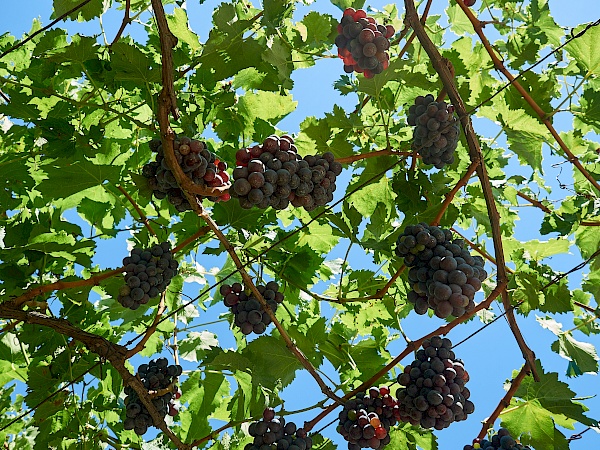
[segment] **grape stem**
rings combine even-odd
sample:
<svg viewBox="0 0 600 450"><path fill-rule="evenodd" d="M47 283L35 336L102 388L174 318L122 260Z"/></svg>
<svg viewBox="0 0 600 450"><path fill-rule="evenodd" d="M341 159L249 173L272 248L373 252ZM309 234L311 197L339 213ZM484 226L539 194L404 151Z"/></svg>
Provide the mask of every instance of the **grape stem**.
<svg viewBox="0 0 600 450"><path fill-rule="evenodd" d="M109 49L119 40L126 27L134 20L130 16L130 8L131 0L125 0L125 7L124 16L121 25L109 47Z"/></svg>
<svg viewBox="0 0 600 450"><path fill-rule="evenodd" d="M509 311L511 305L509 295L505 288L507 283L507 276L500 223L500 215L497 209L490 181L478 141L464 103L454 83L452 76L438 50L427 34L419 19L413 0L405 0L406 19L412 26L422 46L428 55L434 68L438 74L459 116L468 146L471 162L476 165L476 171L481 184L487 208L492 231L492 238L498 271L497 276L497 284L505 287L501 294L504 307L507 312L506 316L511 330L522 352L524 359L529 363L535 380L539 382L539 377L535 369L535 354L527 345L521 333L512 310ZM457 0L463 9L467 8L461 0Z"/></svg>
<svg viewBox="0 0 600 450"><path fill-rule="evenodd" d="M515 394L525 377L531 373L531 370L527 361L523 366L518 374L511 382L511 386L492 413L483 423L482 428L477 437L480 439L484 438L488 429L492 427L495 421L500 415L503 410L509 406L512 398Z"/></svg>
<svg viewBox="0 0 600 450"><path fill-rule="evenodd" d="M574 155L555 129L550 120L548 114L544 111L521 85L516 78L507 70L502 61L495 52L491 44L484 33L482 24L474 14L470 8L466 6L463 0L455 0L463 11L473 26L474 29L491 59L496 70L500 71L510 82L521 95L528 104L535 112L559 145L566 156L567 160L572 163L591 184L596 190L600 191L600 185L596 179L585 169L578 158Z"/></svg>
<svg viewBox="0 0 600 450"><path fill-rule="evenodd" d="M146 330L141 340L137 343L135 347L127 351L126 355L126 359L130 358L144 349L145 345L152 335L156 330L162 316L165 310L165 300L167 291L166 290L162 292L159 304L154 318L152 324Z"/></svg>
<svg viewBox="0 0 600 450"><path fill-rule="evenodd" d="M473 174L477 169L479 163L475 161L471 163L466 172L463 176L455 185L450 192L445 195L445 199L436 216L430 224L430 225L434 226L438 226L443 216L456 195L460 189L466 185Z"/></svg>
<svg viewBox="0 0 600 450"><path fill-rule="evenodd" d="M123 193L123 194L132 205L140 217L140 220L152 235L156 237L157 236L155 232L151 226L147 217L144 213L139 206L127 191L120 185L116 187Z"/></svg>

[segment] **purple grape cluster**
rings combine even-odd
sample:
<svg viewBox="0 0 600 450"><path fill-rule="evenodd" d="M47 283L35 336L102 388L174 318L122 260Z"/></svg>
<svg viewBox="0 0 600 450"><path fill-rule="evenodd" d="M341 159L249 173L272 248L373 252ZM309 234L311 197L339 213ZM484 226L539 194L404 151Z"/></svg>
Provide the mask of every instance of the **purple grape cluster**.
<svg viewBox="0 0 600 450"><path fill-rule="evenodd" d="M163 292L170 283L172 278L177 275L178 261L172 258L170 242L163 242L148 249L134 248L129 255L123 259L123 264L126 270L125 277L125 285L120 288L118 298L119 303L125 307L134 310L138 309L141 304L146 304L151 299Z"/></svg>
<svg viewBox="0 0 600 450"><path fill-rule="evenodd" d="M423 348L417 351L415 360L404 368L403 373L399 375L397 381L402 387L398 389L396 393L399 411L399 420L427 428L444 429L454 422L465 420L474 410L474 404L469 400L470 392L464 385L469 381L469 376L461 360L455 359L450 339L434 336L430 339L423 342Z"/></svg>
<svg viewBox="0 0 600 450"><path fill-rule="evenodd" d="M500 428L497 434L493 435L490 440L484 439L476 440L473 445L465 445L463 450L474 450L478 449L485 450L494 450L498 449L507 450L531 450L530 447L519 443L511 436L509 431L504 428Z"/></svg>
<svg viewBox="0 0 600 450"><path fill-rule="evenodd" d="M169 365L166 358L159 358L155 360L151 360L148 364L143 364L139 366L137 376L142 382L150 395L166 388L172 389L160 396L154 396L152 402L163 419L166 415L175 416L178 412L178 408L174 400L178 399L182 396L178 387L173 384L177 378L182 374L182 367L178 365ZM136 434L141 436L146 433L149 427L155 425L147 409L139 399L138 394L129 386L125 386L125 390L126 397L124 402L126 406L125 412L124 429L129 430L133 429Z"/></svg>
<svg viewBox="0 0 600 450"><path fill-rule="evenodd" d="M186 176L196 185L200 186L217 187L223 186L229 182L229 175L225 172L227 165L224 161L220 161L207 147L205 142L192 139L188 137L182 136L174 140L174 153L178 163ZM178 212L182 212L193 209L178 184L164 157L164 151L160 140L155 139L150 142L150 149L157 154L155 160L143 166L142 173L148 180L149 185L158 200L167 197L169 202L174 205ZM227 192L224 196L207 197L212 201L216 202L229 200L230 196Z"/></svg>
<svg viewBox="0 0 600 450"><path fill-rule="evenodd" d="M425 164L431 164L440 169L446 165L454 163L454 153L458 143L460 132L458 120L453 115L454 107L443 102L435 102L433 95L429 94L425 96L418 96L415 100L414 105L410 106L407 119L408 124L415 127L413 134L413 146L421 156Z"/></svg>
<svg viewBox="0 0 600 450"><path fill-rule="evenodd" d="M253 332L256 334L261 334L265 332L266 328L271 322L271 318L266 312L257 298L249 290L244 291L242 284L238 283L233 283L232 285L224 284L220 286L220 292L224 299L224 304L231 309L235 317L234 324L239 327L241 331L244 335L248 335ZM282 303L284 297L283 293L279 292L279 286L275 281L271 281L264 285L257 285L257 288L273 312L277 310L278 304Z"/></svg>
<svg viewBox="0 0 600 450"><path fill-rule="evenodd" d="M396 400L391 396L389 387L383 386L379 388L375 387L370 388L368 393L358 393L355 398L346 401L344 408L339 414L339 423L336 430L348 441L348 450L359 450L363 448L382 449L390 442L389 429L395 425L399 416L399 412Z"/></svg>
<svg viewBox="0 0 600 450"><path fill-rule="evenodd" d="M261 209L272 207L278 210L283 210L291 204L296 207L302 207L310 211L333 200L333 193L336 189L335 180L342 170L341 164L335 161L332 153L328 152L321 156L308 156L301 158L298 154L292 137L288 135L281 136L271 135L260 145L239 150L236 154L236 167L233 172L234 183L230 190L231 196L238 198L241 208L250 209L255 206Z"/></svg>
<svg viewBox="0 0 600 450"><path fill-rule="evenodd" d="M412 286L407 298L418 314L425 314L430 307L438 318L446 318L451 315L457 317L473 310L475 306L474 299L475 294L481 287L481 283L488 277L484 267L484 260L479 256L472 256L465 247L465 242L461 239L454 239L450 230L420 223L416 225L409 225L397 239L396 255L404 258L405 266L410 267L408 278Z"/></svg>
<svg viewBox="0 0 600 450"><path fill-rule="evenodd" d="M263 417L260 421L251 423L248 430L250 435L254 438L253 442L246 445L243 450L310 450L312 447L312 440L303 428L298 428L294 422L286 422L284 418L275 419L275 410L268 408L263 411Z"/></svg>

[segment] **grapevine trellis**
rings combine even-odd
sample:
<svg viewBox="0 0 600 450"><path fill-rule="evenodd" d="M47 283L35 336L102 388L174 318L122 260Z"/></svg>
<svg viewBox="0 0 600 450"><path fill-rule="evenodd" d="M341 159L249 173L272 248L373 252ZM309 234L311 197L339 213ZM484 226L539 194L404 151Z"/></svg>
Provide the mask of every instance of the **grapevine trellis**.
<svg viewBox="0 0 600 450"><path fill-rule="evenodd" d="M415 173L420 147L412 148L404 141L399 149L392 145L387 128L384 148L334 158L340 164L349 164L387 157L382 163L349 189L341 199L311 214L306 221L292 231L286 232L259 251L251 252L232 242L200 199L229 195L230 182L219 186L199 186L185 174L176 158L174 144L177 137L172 122L181 120L175 83L197 69L199 61L178 70L176 47L181 37L176 37L161 0L150 0L159 38L161 74L156 81L162 85L154 111L159 128L135 117L134 113L141 105L122 112L107 103L94 105L99 109L126 120L151 133L159 132L162 144L161 154L196 217L205 224L181 239L173 249L173 255L186 255L192 245L197 245L208 236L216 237L235 266L197 296L172 307L168 305L167 292L163 292L151 321L143 331L123 344L111 341L110 336L87 330L51 313L46 301L50 293L98 286L128 271L125 267L89 274L87 278L73 279L67 277L34 286L19 286L20 294L5 296L0 306L0 318L8 320L0 334L11 333L24 323L50 329L73 340L69 345L79 342L98 357L63 385L45 396L22 413L4 422L0 431L11 430L11 426L50 402L91 373L100 378L106 364L115 369L130 394L136 396L150 416L154 425L162 431L177 449L191 449L216 438L224 431L261 417L234 419L202 436L185 442L168 425L139 376L133 376L127 366L129 360L141 352L162 326L205 296L225 285L227 293L237 275L275 327L287 349L316 382L325 397L319 405L323 410L304 424L303 431L310 432L341 405L372 387L397 367L401 361L437 336L447 335L451 330L489 308L499 298L505 312L485 327L505 316L525 363L511 382L506 394L483 423L478 439L483 439L528 376L538 383L545 376L517 323L515 313L524 301L512 300L509 285L516 272L505 259L501 214L488 171L490 162L484 156L479 138L475 132L470 117L505 90L514 89L536 115L552 137L565 160L573 165L580 177L589 184L589 197L600 194L599 174L582 158L556 130L549 114L536 101L522 80L534 68L599 25L599 20L570 35L547 55L516 76L511 73L484 32L485 23L479 20L465 0L455 1L472 27L494 69L505 77L506 83L471 109L465 103L463 90L456 82L455 69L448 58L443 57L425 26L433 0L428 0L420 18L413 0L405 0L404 27L391 45L397 45L408 36L405 45L394 57L399 62L413 47L416 39L442 84L438 100L448 96L460 123L469 160L468 164L429 217L431 226L450 224L446 217L459 191L467 187L475 174L479 181L489 222L493 255L483 245L470 240L456 227L448 228L484 259L493 264L496 270L495 285L489 285L486 298L461 316L414 340L408 340L404 349L386 364L343 395L337 395L286 328L263 296L264 288L247 272L257 263L277 274L277 267L266 257L333 212L335 207L349 201L353 195L405 163ZM388 280L372 294L356 297L342 297L343 271L338 297L313 292L283 273L278 273L277 279L316 301L340 305L368 303L385 299L406 273L406 265L397 265ZM147 239L157 239L162 234L154 226L164 226L164 221L151 219L126 187L120 184L116 188L136 212ZM62 20L77 13L93 0L85 0L62 13L52 22L1 53L0 60L26 46ZM590 252L582 263L562 274L554 274L539 288L540 293L561 282L566 276L591 264L600 253L600 249ZM38 89L5 76L0 94L6 103L14 102L20 89ZM116 48L127 27L135 21L130 0L125 0L123 21L108 48ZM517 191L515 195L525 200L549 216L556 212L527 192ZM49 95L80 108L90 106L67 95L41 89L41 93ZM571 303L595 318L599 317L598 310L579 299ZM353 115L375 100L372 94L364 96ZM579 220L580 226L600 226L597 220ZM262 10L246 20L251 24L263 16ZM597 424L581 414L588 427ZM373 78L386 76L387 62L381 75L378 71ZM105 443L115 445L110 437Z"/></svg>

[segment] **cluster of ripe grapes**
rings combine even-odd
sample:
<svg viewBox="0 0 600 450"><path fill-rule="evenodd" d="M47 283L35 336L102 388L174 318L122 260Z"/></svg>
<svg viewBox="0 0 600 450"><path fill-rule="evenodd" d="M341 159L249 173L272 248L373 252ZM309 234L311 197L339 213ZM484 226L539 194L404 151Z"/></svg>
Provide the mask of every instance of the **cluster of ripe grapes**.
<svg viewBox="0 0 600 450"><path fill-rule="evenodd" d="M368 16L364 10L348 8L344 11L341 22L337 27L338 35L334 41L338 49L338 56L344 61L344 72L349 73L356 72L363 73L366 78L370 78L386 69L389 64L389 55L387 51L391 45L389 40L395 33L393 26L377 24L375 19Z"/></svg>
<svg viewBox="0 0 600 450"><path fill-rule="evenodd" d="M163 292L170 283L172 278L177 275L178 261L172 258L170 242L163 242L148 249L134 248L129 255L123 259L123 264L126 270L125 279L126 284L119 289L118 302L124 307L134 310L138 309L141 304L146 304L151 299Z"/></svg>
<svg viewBox="0 0 600 450"><path fill-rule="evenodd" d="M303 428L297 428L296 424L292 422L285 422L285 418L276 419L274 410L270 408L266 408L263 413L263 417L260 421L250 424L249 429L249 434L254 438L253 442L246 445L243 450L262 450L266 449L273 450L310 450L312 447L312 440Z"/></svg>
<svg viewBox="0 0 600 450"><path fill-rule="evenodd" d="M332 153L328 152L321 156L308 155L302 159L298 154L292 137L288 135L280 136L273 135L266 138L261 145L239 150L236 154L236 167L233 172L234 183L230 192L233 197L238 197L241 208L250 209L255 206L261 209L272 207L279 210L287 208L291 204L296 207L304 207L308 212L332 201L336 178L342 171L342 165L335 161Z"/></svg>
<svg viewBox="0 0 600 450"><path fill-rule="evenodd" d="M425 164L431 164L440 169L446 165L454 163L454 153L459 139L460 129L458 121L453 115L454 107L443 102L435 102L433 95L429 95L416 97L414 104L410 106L407 119L408 124L415 127L413 134L413 146L421 156Z"/></svg>
<svg viewBox="0 0 600 450"><path fill-rule="evenodd" d="M196 185L200 186L217 187L223 186L229 182L229 175L225 172L227 165L224 161L220 161L207 147L205 142L192 139L188 137L182 136L174 140L174 153L178 163L186 176ZM143 166L142 173L148 180L149 185L158 200L167 197L169 202L174 205L178 212L182 212L193 209L182 191L179 187L172 172L166 162L161 140L155 139L150 142L150 149L157 154L154 161ZM207 197L213 201L228 201L230 197L227 192L224 196Z"/></svg>
<svg viewBox="0 0 600 450"><path fill-rule="evenodd" d="M148 364L143 364L139 366L137 375L151 395L151 393L170 387L172 390L160 396L153 397L152 402L163 419L167 415L174 416L179 412L174 400L182 397L178 387L173 385L175 379L181 375L182 371L182 367L178 365L168 365L167 358L159 358L155 360L151 360ZM155 425L147 409L142 403L134 390L129 386L125 386L125 392L126 418L124 421L124 429L129 430L133 429L136 434L141 436L146 433L148 427Z"/></svg>
<svg viewBox="0 0 600 450"><path fill-rule="evenodd" d="M400 416L397 403L391 395L389 387L383 386L379 388L371 387L367 393L358 393L355 398L349 400L344 404L344 408L339 414L339 422L337 430L348 442L348 450L359 450L363 448L381 449L390 442L389 430L391 426L395 425Z"/></svg>
<svg viewBox="0 0 600 450"><path fill-rule="evenodd" d="M225 284L221 285L220 292L224 298L223 303L233 311L235 317L234 322L245 336L253 332L256 334L261 334L265 332L266 328L271 322L271 318L266 312L254 294L245 292L242 285L236 282L231 285ZM271 281L264 285L257 285L257 288L273 312L275 312L279 304L284 300L284 294L278 291L279 287L275 281Z"/></svg>
<svg viewBox="0 0 600 450"><path fill-rule="evenodd" d="M463 450L474 450L479 449L486 450L500 449L507 450L531 450L531 448L516 442L516 440L511 436L509 431L501 427L496 435L492 436L491 440L484 439L477 441L472 445L465 445Z"/></svg>
<svg viewBox="0 0 600 450"><path fill-rule="evenodd" d="M465 384L469 380L469 376L461 360L455 359L455 353L451 350L452 344L449 339L435 336L423 343L423 348L417 351L416 358L412 363L404 368L404 372L398 376L397 382L403 387L398 389L396 393L398 404L400 420L415 425L421 425L424 429L433 428L440 430L447 427L453 422L465 420L467 416L474 411L474 404L468 400L470 393Z"/></svg>
<svg viewBox="0 0 600 450"><path fill-rule="evenodd" d="M430 307L438 318L446 318L451 315L457 317L473 310L475 306L474 299L475 293L481 288L481 284L487 277L487 273L483 267L485 261L479 256L472 256L465 247L465 242L461 239L454 239L450 230L440 228L423 223L416 225L408 225L397 241L396 254L404 259L406 266L410 267L408 277L413 289L408 294L408 301L414 305L415 311L419 314L425 314Z"/></svg>

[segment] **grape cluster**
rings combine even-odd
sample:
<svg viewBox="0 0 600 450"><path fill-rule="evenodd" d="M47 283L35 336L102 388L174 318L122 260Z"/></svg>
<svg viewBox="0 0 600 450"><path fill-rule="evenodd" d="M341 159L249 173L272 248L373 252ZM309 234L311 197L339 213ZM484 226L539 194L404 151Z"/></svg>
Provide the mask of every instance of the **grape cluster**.
<svg viewBox="0 0 600 450"><path fill-rule="evenodd" d="M477 441L472 445L465 445L463 450L487 449L490 450L498 449L509 450L531 450L531 448L516 442L516 440L511 436L509 431L501 427L496 435L492 436L491 441L484 439Z"/></svg>
<svg viewBox="0 0 600 450"><path fill-rule="evenodd" d="M132 249L131 254L123 259L123 264L126 270L125 279L126 284L119 289L118 302L123 306L135 310L142 304L146 304L151 299L163 292L170 283L172 278L177 275L178 261L172 258L170 242L164 242L147 249L136 248Z"/></svg>
<svg viewBox="0 0 600 450"><path fill-rule="evenodd" d="M389 64L389 55L387 51L391 45L389 40L395 33L393 26L378 24L374 18L368 16L364 10L348 8L344 11L341 23L337 26L338 35L334 41L338 49L338 56L344 61L344 72L349 73L356 72L363 73L366 78L371 78L386 69Z"/></svg>
<svg viewBox="0 0 600 450"><path fill-rule="evenodd" d="M344 404L344 408L339 414L339 422L337 430L348 442L348 450L359 450L363 448L381 449L390 442L389 431L391 426L395 425L399 417L399 411L397 403L391 395L389 387L383 386L379 388L375 387L370 388L368 393L358 393L355 398L349 400Z"/></svg>
<svg viewBox="0 0 600 450"><path fill-rule="evenodd" d="M475 293L481 288L481 284L487 277L487 273L483 267L485 261L479 256L472 256L465 247L465 242L461 239L454 239L450 230L440 228L423 223L416 225L408 225L397 241L396 254L404 259L405 265L410 268L407 276L413 288L408 294L408 301L414 305L415 311L419 314L425 314L430 307L438 318L445 318L451 315L457 317L473 310L475 306L474 299Z"/></svg>
<svg viewBox="0 0 600 450"><path fill-rule="evenodd" d="M249 434L254 438L253 442L246 445L243 450L310 450L312 447L312 440L303 428L297 428L296 424L292 422L286 422L283 417L276 419L274 409L268 408L263 411L263 417L260 421L250 424L249 429Z"/></svg>
<svg viewBox="0 0 600 450"><path fill-rule="evenodd" d="M229 177L225 171L227 167L226 163L217 159L215 155L207 149L206 143L183 136L173 140L174 152L176 159L184 173L197 186L219 187L228 183ZM169 202L174 205L178 212L182 212L193 209L178 185L174 176L166 162L161 140L155 139L150 142L150 149L157 154L155 160L143 166L142 173L148 180L149 185L158 200L167 197ZM224 196L207 197L213 201L228 201L230 197L227 192Z"/></svg>
<svg viewBox="0 0 600 450"><path fill-rule="evenodd" d="M474 404L468 400L470 393L465 384L469 380L469 376L461 360L457 360L451 348L452 344L449 339L435 336L423 342L423 348L417 351L415 360L409 365L405 367L403 373L399 375L397 381L402 387L397 390L396 394L398 403L400 420L415 425L419 424L424 428L433 428L440 430L447 427L453 422L465 420L467 416L474 411Z"/></svg>
<svg viewBox="0 0 600 450"><path fill-rule="evenodd" d="M292 137L288 135L281 136L271 135L260 145L239 150L236 154L236 167L233 172L234 183L230 192L233 197L237 197L242 208L249 209L255 206L261 209L272 207L279 210L287 208L290 203L297 208L301 206L310 211L333 200L333 193L336 189L335 180L342 170L341 164L335 161L331 152L316 156L308 155L302 159L298 154Z"/></svg>
<svg viewBox="0 0 600 450"><path fill-rule="evenodd" d="M159 358L155 360L151 360L148 364L143 364L139 366L137 376L141 381L150 394L155 393L160 390L171 389L162 395L152 398L152 402L163 419L166 415L175 416L178 412L177 406L173 401L182 397L178 387L174 385L174 380L182 374L182 367L178 365L168 365L167 358ZM124 391L127 397L124 402L126 406L126 418L124 422L125 431L133 429L137 435L141 435L145 434L149 426L155 425L147 409L139 399L138 395L130 386L126 386Z"/></svg>
<svg viewBox="0 0 600 450"><path fill-rule="evenodd" d="M425 164L431 164L440 169L446 165L454 163L454 153L459 139L460 129L458 121L453 115L454 107L443 102L435 102L433 95L429 94L425 96L418 96L415 100L414 105L410 106L407 119L408 124L415 127L413 134L413 146L421 156Z"/></svg>
<svg viewBox="0 0 600 450"><path fill-rule="evenodd" d="M224 284L220 286L220 293L224 298L223 303L232 310L235 316L234 324L240 328L242 334L247 335L253 332L256 334L262 334L271 322L271 318L266 312L256 297L250 292L246 293L240 283L233 283L232 285ZM275 281L271 281L264 285L257 285L257 288L273 312L275 312L279 304L284 300L284 294L278 291L279 287Z"/></svg>

